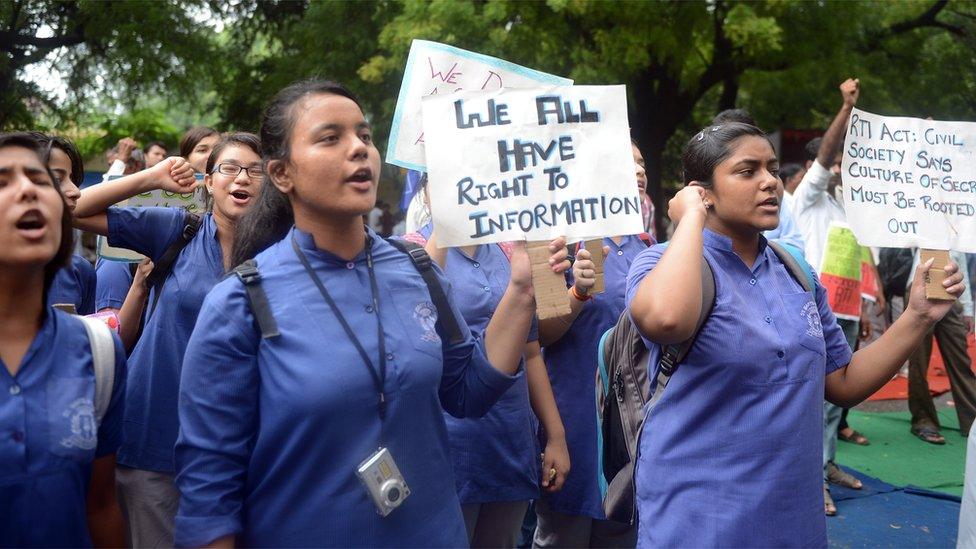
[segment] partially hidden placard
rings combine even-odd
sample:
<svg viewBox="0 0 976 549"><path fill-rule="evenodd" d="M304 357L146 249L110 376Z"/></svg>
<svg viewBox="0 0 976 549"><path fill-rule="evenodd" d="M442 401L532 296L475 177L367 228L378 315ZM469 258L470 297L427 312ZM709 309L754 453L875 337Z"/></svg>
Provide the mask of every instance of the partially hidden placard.
<svg viewBox="0 0 976 549"><path fill-rule="evenodd" d="M448 94L462 90L493 90L516 87L535 87L541 85L572 85L572 80L531 69L500 59L435 42L414 39L411 45L392 122L389 142L385 159L389 163L410 169L426 172L425 138L421 115L421 99L426 96L438 94Z"/></svg>
<svg viewBox="0 0 976 549"><path fill-rule="evenodd" d="M141 208L148 207L180 207L191 213L195 213L201 215L205 213L207 208L202 188L190 193L175 193L158 189L137 195L115 205L119 207ZM108 244L106 237L98 235L96 249L98 256L108 260L127 262L140 262L146 257L139 253L123 248L113 247ZM110 176L109 181L116 179L123 176ZM202 174L198 174L197 179L202 179Z"/></svg>
<svg viewBox="0 0 976 549"><path fill-rule="evenodd" d="M548 241L563 235L570 242L609 235L639 234L644 229L630 139L625 86L567 86L559 87L471 92L426 97L423 106L432 217L440 246L448 247L507 241Z"/></svg>

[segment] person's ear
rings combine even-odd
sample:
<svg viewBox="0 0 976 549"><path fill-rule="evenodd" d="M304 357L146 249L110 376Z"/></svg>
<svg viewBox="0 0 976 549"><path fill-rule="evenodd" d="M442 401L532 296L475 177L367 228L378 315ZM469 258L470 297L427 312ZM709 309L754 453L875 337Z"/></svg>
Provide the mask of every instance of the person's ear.
<svg viewBox="0 0 976 549"><path fill-rule="evenodd" d="M270 160L267 165L267 173L272 183L281 192L287 195L293 190L294 184L285 161L279 160Z"/></svg>
<svg viewBox="0 0 976 549"><path fill-rule="evenodd" d="M695 186L699 187L703 189L704 193L702 201L705 208L708 209L713 208L715 201L714 193L711 186L706 186L697 181L693 181L688 184L690 186Z"/></svg>

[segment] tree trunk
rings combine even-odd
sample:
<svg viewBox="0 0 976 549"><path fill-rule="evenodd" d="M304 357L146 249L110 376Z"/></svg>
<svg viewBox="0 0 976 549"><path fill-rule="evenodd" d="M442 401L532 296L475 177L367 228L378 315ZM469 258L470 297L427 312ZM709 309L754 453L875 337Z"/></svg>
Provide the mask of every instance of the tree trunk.
<svg viewBox="0 0 976 549"><path fill-rule="evenodd" d="M734 109L736 106L737 95L739 90L739 86L738 75L732 75L723 80L723 91L718 104L718 112L719 112L729 109Z"/></svg>

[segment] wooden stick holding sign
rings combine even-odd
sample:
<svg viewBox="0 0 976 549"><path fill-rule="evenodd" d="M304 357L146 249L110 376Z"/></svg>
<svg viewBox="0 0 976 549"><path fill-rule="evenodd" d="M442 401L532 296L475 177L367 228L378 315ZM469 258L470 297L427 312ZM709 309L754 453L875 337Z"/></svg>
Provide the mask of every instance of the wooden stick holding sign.
<svg viewBox="0 0 976 549"><path fill-rule="evenodd" d="M925 287L926 297L930 299L947 300L954 301L956 298L947 292L943 285L943 283L947 276L945 269L950 260L949 252L944 250L921 249L919 262L923 264L930 259L934 259L925 279Z"/></svg>
<svg viewBox="0 0 976 549"><path fill-rule="evenodd" d="M563 274L554 273L549 263L551 253L549 249L549 242L531 242L526 246L532 267L532 279L536 300L536 310L539 321L565 315L571 312L567 296L566 280Z"/></svg>
<svg viewBox="0 0 976 549"><path fill-rule="evenodd" d="M605 292L604 279L604 263L603 238L585 241L584 245L589 254L594 265L595 277L595 283L593 287L589 289L588 294L593 295Z"/></svg>

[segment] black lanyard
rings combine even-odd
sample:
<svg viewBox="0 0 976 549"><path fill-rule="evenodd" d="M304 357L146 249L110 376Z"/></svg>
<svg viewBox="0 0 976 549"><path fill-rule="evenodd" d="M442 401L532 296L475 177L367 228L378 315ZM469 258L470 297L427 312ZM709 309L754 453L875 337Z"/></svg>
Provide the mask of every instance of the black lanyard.
<svg viewBox="0 0 976 549"><path fill-rule="evenodd" d="M372 293L373 311L377 320L377 326L380 364L378 373L362 344L351 328L328 291L314 271L300 247L293 233L291 238L293 249L310 277L335 315L345 331L348 337L357 349L370 373L379 396L379 415L381 422L385 419L387 405L384 388L387 367L386 362L386 350L378 300L378 287L373 266L373 261L371 249L372 239L367 236L366 249L366 257Z"/></svg>

